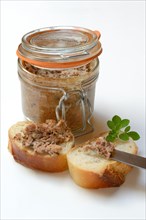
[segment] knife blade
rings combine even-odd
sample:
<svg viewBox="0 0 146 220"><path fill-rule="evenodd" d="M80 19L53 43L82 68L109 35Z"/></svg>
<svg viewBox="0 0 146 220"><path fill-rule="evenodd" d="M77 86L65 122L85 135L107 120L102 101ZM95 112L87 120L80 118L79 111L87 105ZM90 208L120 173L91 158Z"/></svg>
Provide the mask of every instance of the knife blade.
<svg viewBox="0 0 146 220"><path fill-rule="evenodd" d="M117 161L125 163L129 165L141 168L146 169L146 158L141 156L129 153L115 149L112 154L110 158Z"/></svg>

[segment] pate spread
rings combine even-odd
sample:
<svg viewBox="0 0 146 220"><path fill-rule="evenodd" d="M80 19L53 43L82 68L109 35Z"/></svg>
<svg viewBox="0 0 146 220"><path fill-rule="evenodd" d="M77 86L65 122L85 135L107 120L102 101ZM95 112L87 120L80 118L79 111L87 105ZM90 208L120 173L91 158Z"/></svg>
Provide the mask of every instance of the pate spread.
<svg viewBox="0 0 146 220"><path fill-rule="evenodd" d="M23 133L17 133L14 137L15 140L21 141L23 146L26 147L28 147L34 150L34 152L40 153L45 153L51 155L58 155L62 149L62 145L61 147L60 144L68 142L73 140L73 136L70 130L67 126L64 120L60 120L58 123L54 120L47 120L46 123L38 124L36 124L32 123L27 125L22 132Z"/></svg>
<svg viewBox="0 0 146 220"><path fill-rule="evenodd" d="M82 151L83 151L88 154L93 156L96 155L96 156L98 155L102 156L107 159L109 159L115 147L115 145L111 142L107 142L105 138L104 137L100 137L97 140L93 141L87 141L85 145L82 147Z"/></svg>

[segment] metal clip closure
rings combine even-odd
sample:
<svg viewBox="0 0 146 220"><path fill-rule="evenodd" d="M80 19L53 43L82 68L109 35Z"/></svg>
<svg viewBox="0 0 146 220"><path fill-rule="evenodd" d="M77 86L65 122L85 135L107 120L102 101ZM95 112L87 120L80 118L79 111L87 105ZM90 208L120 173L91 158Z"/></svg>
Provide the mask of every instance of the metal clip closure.
<svg viewBox="0 0 146 220"><path fill-rule="evenodd" d="M79 100L78 98L77 102L80 103L82 114L82 127L78 129L72 131L74 132L75 137L80 136L84 134L86 134L94 130L93 127L93 126L90 121L92 116L92 110L90 102L84 90L70 90L72 91L65 92L63 96L60 99L58 106L56 108L56 116L57 120L63 119L66 120L66 108L65 103L71 95L79 95Z"/></svg>

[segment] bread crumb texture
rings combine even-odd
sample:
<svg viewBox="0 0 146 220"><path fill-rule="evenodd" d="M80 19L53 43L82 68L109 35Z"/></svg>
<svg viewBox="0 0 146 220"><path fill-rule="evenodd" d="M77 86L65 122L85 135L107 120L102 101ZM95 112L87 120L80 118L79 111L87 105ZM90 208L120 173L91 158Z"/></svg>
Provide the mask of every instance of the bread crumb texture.
<svg viewBox="0 0 146 220"><path fill-rule="evenodd" d="M67 156L69 166L69 170L72 177L75 182L79 185L83 187L90 188L97 188L112 187L119 186L125 181L125 177L129 172L132 168L128 165L120 162L115 161L110 159L110 160L105 158L96 151L89 149L85 152L84 147L87 143L87 142L83 144L78 146L77 146L69 151L68 155ZM135 154L137 153L137 147L135 143L131 138L130 140L125 142L119 140L115 142L115 149L116 149L130 153ZM94 140L90 140L90 143L99 140L97 139L92 139Z"/></svg>

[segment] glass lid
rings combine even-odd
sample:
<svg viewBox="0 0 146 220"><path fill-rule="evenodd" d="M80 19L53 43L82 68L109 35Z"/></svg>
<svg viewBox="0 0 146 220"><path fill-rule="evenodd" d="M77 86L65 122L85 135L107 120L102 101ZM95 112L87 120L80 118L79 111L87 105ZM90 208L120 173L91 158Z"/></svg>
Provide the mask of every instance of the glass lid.
<svg viewBox="0 0 146 220"><path fill-rule="evenodd" d="M29 60L32 64L32 61L40 62L44 63L48 62L48 63L52 62L63 63L77 62L83 60L89 59L93 57L97 56L101 53L102 49L99 40L100 35L98 31L92 31L88 29L78 27L64 26L66 27L53 27L38 29L30 32L24 35L22 39L22 43L19 45L17 53L18 57Z"/></svg>

